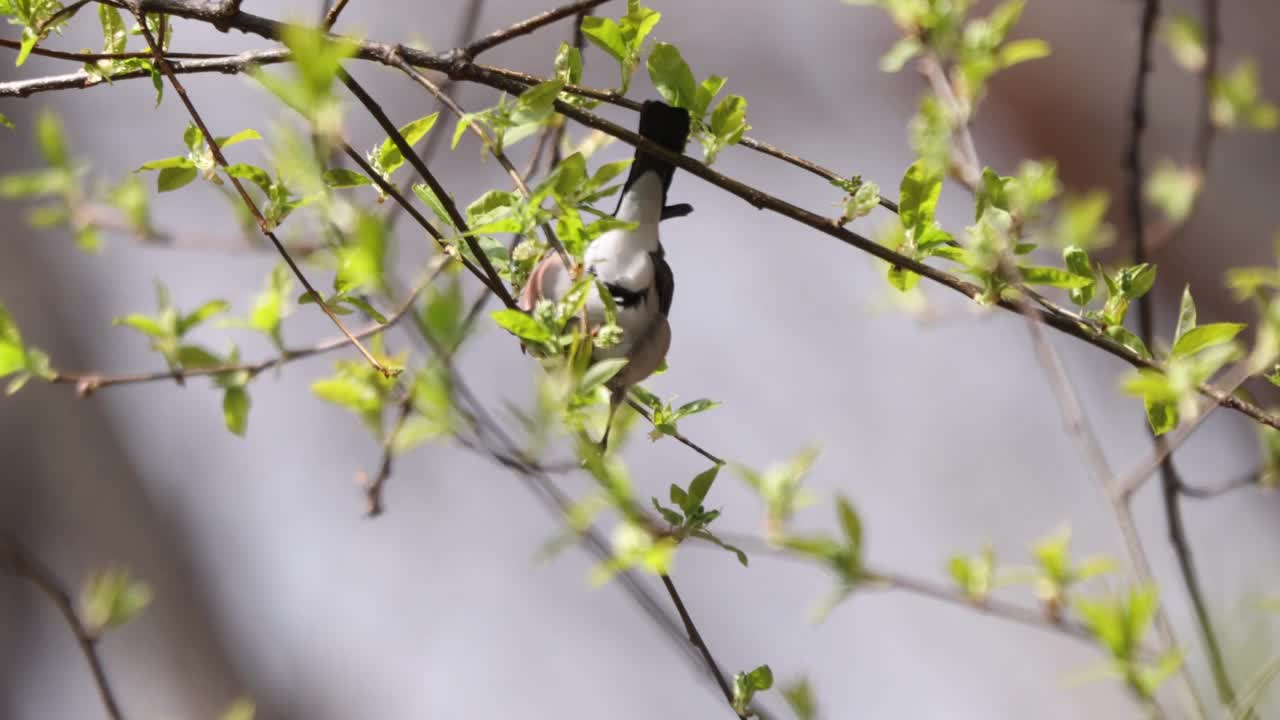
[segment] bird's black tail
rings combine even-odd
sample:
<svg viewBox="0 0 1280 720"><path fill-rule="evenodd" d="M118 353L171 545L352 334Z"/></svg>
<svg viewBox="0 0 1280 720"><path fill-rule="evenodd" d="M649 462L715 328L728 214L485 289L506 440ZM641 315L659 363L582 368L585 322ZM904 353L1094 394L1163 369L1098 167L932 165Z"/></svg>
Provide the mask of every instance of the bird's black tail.
<svg viewBox="0 0 1280 720"><path fill-rule="evenodd" d="M674 153L683 153L690 130L690 116L686 110L670 106L657 100L644 102L640 113L639 134ZM665 195L670 186L675 169L674 165L638 148L621 195L625 195L635 181L648 171L655 171L661 179L665 203Z"/></svg>

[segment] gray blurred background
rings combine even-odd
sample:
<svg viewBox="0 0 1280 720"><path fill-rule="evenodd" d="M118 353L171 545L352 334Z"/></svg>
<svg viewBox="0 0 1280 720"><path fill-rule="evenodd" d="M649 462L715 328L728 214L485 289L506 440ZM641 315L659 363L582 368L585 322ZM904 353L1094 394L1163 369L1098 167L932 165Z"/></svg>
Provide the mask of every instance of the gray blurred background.
<svg viewBox="0 0 1280 720"><path fill-rule="evenodd" d="M384 518L366 519L355 473L374 469L380 450L349 414L308 394L334 358L326 355L256 379L247 438L223 430L219 396L203 381L110 389L80 401L70 387L35 384L0 403L0 528L17 534L73 587L92 570L119 564L153 585L155 602L140 619L106 638L100 648L129 718L214 718L240 694L256 699L261 718L727 717L722 700L615 585L589 589L590 557L576 548L545 564L533 554L560 526L508 472L453 446L432 444L397 462ZM872 563L941 582L947 556L993 543L1007 563L1023 563L1029 542L1070 522L1080 554L1122 551L1102 497L1073 449L1018 317L976 314L955 296L928 289L941 320L926 324L881 307L888 288L867 256L680 174L672 193L698 210L663 227L679 285L670 371L649 383L658 394L720 399L724 407L681 423L687 434L720 455L758 467L815 444L825 450L810 481L823 502L800 517L801 526L831 527L830 496L847 492L864 514ZM1027 718L1134 717L1139 713L1117 682L1071 683L1102 658L1073 640L901 593L859 593L816 626L808 612L831 582L821 570L757 555L745 570L730 555L687 548L673 573L705 637L729 672L768 662L781 682L809 675L827 717ZM727 91L747 96L753 136L892 189L911 158L904 129L922 86L916 74L881 75L875 62L895 36L882 12L813 2L652 3L665 14L653 37L679 45L697 75L727 74ZM113 316L153 309L152 279L165 278L181 308L225 296L243 313L277 258L241 249L229 205L198 182L156 203L157 225L207 239L194 248L153 248L111 235L100 258L80 254L66 235L27 230L19 205L1 206L8 230L0 244L0 295L32 344L48 349L58 369L125 372L160 367L137 334L110 325ZM1128 0L1032 1L1015 37L1047 37L1055 55L997 76L976 125L984 162L1008 173L1022 157L1058 157L1067 187L1118 190L1139 4ZM1219 290L1225 267L1271 263L1277 138L1234 133L1219 139L1207 196L1189 232L1159 256L1157 329L1168 338L1179 288L1192 282L1204 321L1254 319ZM1273 651L1273 625L1255 601L1277 593L1277 499L1250 490L1186 508L1189 531L1239 687ZM73 149L102 179L117 179L144 161L179 153L187 116L171 91L156 111L147 81L0 104L19 129L0 131L0 171L35 166L29 131L40 106L62 114ZM89 675L62 621L30 586L0 577L0 719L90 718L101 714ZM1116 390L1123 366L1098 350L1054 336L1116 469L1128 468L1149 450L1139 405ZM465 4L353 0L338 26L380 39L451 47ZM1253 429L1236 415L1219 413L1177 457L1188 482L1210 484L1253 470L1258 462ZM1186 159L1195 123L1197 82L1157 51L1147 156ZM246 78L202 75L185 82L215 133L270 128L286 115ZM502 333L490 329L466 348L460 366L489 402L528 400L533 366ZM1203 695L1213 697L1153 485L1135 502L1142 530ZM1275 2L1224 2L1225 67L1247 54L1259 55L1267 97L1280 97L1280 50L1267 41L1280 16ZM823 181L745 149L729 148L719 169L822 213L838 196ZM638 433L624 453L641 493L656 494L704 469L706 462L668 439L651 445ZM507 182L471 140L432 164L459 199ZM433 102L393 71L365 64L355 69L399 124L431 111ZM545 74L570 25L566 21L486 55L486 61ZM712 491L725 529L758 533L759 505L728 472ZM263 47L264 41L175 20L175 50L218 51ZM483 33L547 9L538 0L486 0L478 25ZM307 307L287 321L287 339L298 345L331 335L326 319ZM50 48L99 47L95 14L86 10ZM317 3L247 0L246 10L277 18L315 18ZM942 224L957 230L971 217L967 196L950 186L942 196ZM199 337L219 350L233 337L252 359L270 351L246 333L208 328ZM72 64L35 57L16 71L6 57L0 79L72 71ZM587 51L588 81L608 86L617 69L597 51ZM357 148L384 137L362 112L349 113ZM494 102L489 89L466 85L458 97L468 110ZM406 221L399 230L406 247L425 240ZM632 94L655 95L641 71ZM602 112L630 126L635 116L606 108ZM786 717L776 691L762 702ZM1006 596L1030 604L1027 590Z"/></svg>

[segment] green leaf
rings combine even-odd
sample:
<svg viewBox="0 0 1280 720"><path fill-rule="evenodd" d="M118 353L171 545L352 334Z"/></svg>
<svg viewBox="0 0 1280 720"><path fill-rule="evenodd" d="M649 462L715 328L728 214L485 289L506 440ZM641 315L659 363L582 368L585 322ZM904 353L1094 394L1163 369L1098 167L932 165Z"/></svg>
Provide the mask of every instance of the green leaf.
<svg viewBox="0 0 1280 720"><path fill-rule="evenodd" d="M1179 422L1179 416L1178 407L1176 402L1152 399L1144 397L1144 407L1152 432L1157 436L1167 433L1176 428Z"/></svg>
<svg viewBox="0 0 1280 720"><path fill-rule="evenodd" d="M123 21L119 12L115 7L107 5L99 5L98 12L103 34L103 54L115 54L124 52L127 45L128 34Z"/></svg>
<svg viewBox="0 0 1280 720"><path fill-rule="evenodd" d="M862 524L859 516L852 505L844 495L839 495L837 499L837 509L841 525L849 546L856 555L862 547Z"/></svg>
<svg viewBox="0 0 1280 720"><path fill-rule="evenodd" d="M1175 344L1188 332L1196 327L1197 321L1197 316L1196 307L1188 284L1184 286L1184 291L1181 297L1180 304L1179 315L1175 331L1174 340Z"/></svg>
<svg viewBox="0 0 1280 720"><path fill-rule="evenodd" d="M491 316L498 325L520 338L529 342L538 343L550 342L553 338L553 334L530 316L519 310L508 308L491 313Z"/></svg>
<svg viewBox="0 0 1280 720"><path fill-rule="evenodd" d="M975 208L975 222L980 221L987 208L994 207L1002 210L1009 211L1010 207L1005 183L1012 178L1003 178L989 167L985 167L982 172L980 184L977 195L977 202Z"/></svg>
<svg viewBox="0 0 1280 720"><path fill-rule="evenodd" d="M322 399L360 413L380 411L382 403L374 388L368 384L349 377L337 376L316 381L311 386L311 392Z"/></svg>
<svg viewBox="0 0 1280 720"><path fill-rule="evenodd" d="M1048 43L1040 39L1023 39L1010 42L1002 46L997 53L997 65L1001 68L1008 68L1021 63L1049 56L1051 52Z"/></svg>
<svg viewBox="0 0 1280 720"><path fill-rule="evenodd" d="M802 678L782 689L782 693L788 705L796 716L797 720L818 720L817 702L810 684L807 678Z"/></svg>
<svg viewBox="0 0 1280 720"><path fill-rule="evenodd" d="M555 58L554 67L555 76L567 84L579 84L582 76L583 66L581 51L576 47L566 42L562 42Z"/></svg>
<svg viewBox="0 0 1280 720"><path fill-rule="evenodd" d="M737 144L749 126L746 122L747 101L741 95L730 95L717 104L710 117L709 129L714 137L712 144L706 148L706 162L713 162L719 151L728 145Z"/></svg>
<svg viewBox="0 0 1280 720"><path fill-rule="evenodd" d="M595 45L620 62L625 60L628 55L628 46L622 35L619 25L613 19L589 15L583 18L581 28L585 36Z"/></svg>
<svg viewBox="0 0 1280 720"><path fill-rule="evenodd" d="M37 144L42 154L50 166L65 169L70 169L70 158L61 122L57 115L48 110L43 110L37 115L36 124L36 134Z"/></svg>
<svg viewBox="0 0 1280 720"><path fill-rule="evenodd" d="M1102 247L1111 243L1114 238L1114 229L1104 221L1110 202L1109 195L1103 190L1093 190L1084 195L1068 195L1060 212L1055 234L1057 242L1064 246L1077 246L1087 250Z"/></svg>
<svg viewBox="0 0 1280 720"><path fill-rule="evenodd" d="M256 712L256 705L251 699L245 698L240 698L233 703L219 718L219 720L255 720Z"/></svg>
<svg viewBox="0 0 1280 720"><path fill-rule="evenodd" d="M1173 346L1172 353L1173 357L1187 357L1193 355L1206 348L1231 342L1247 325L1240 323L1213 323L1192 328L1180 336Z"/></svg>
<svg viewBox="0 0 1280 720"><path fill-rule="evenodd" d="M691 70L675 46L665 43L657 43L651 51L647 63L649 74L655 88L668 104L681 108L690 109L696 108L697 92L698 86Z"/></svg>
<svg viewBox="0 0 1280 720"><path fill-rule="evenodd" d="M917 37L905 37L900 39L880 58L879 67L882 72L889 73L895 73L901 70L908 62L923 52L924 46Z"/></svg>
<svg viewBox="0 0 1280 720"><path fill-rule="evenodd" d="M1041 285L1067 289L1078 289L1095 285L1095 280L1091 277L1083 277L1067 270L1051 267L1029 266L1021 266L1019 269L1025 282L1032 285Z"/></svg>
<svg viewBox="0 0 1280 720"><path fill-rule="evenodd" d="M147 585L133 581L127 570L113 569L96 573L89 577L81 591L81 616L85 624L92 633L97 633L126 624L144 610L150 604L152 593Z"/></svg>
<svg viewBox="0 0 1280 720"><path fill-rule="evenodd" d="M225 390L223 402L224 421L228 430L232 433L243 437L246 433L250 406L250 398L244 386L233 386Z"/></svg>
<svg viewBox="0 0 1280 720"><path fill-rule="evenodd" d="M1201 174L1193 168L1182 168L1166 160L1160 162L1145 183L1144 189L1146 198L1163 212L1173 224L1183 223L1190 215L1202 184Z"/></svg>
<svg viewBox="0 0 1280 720"><path fill-rule="evenodd" d="M578 387L578 393L584 395L588 394L606 383L621 371L628 361L626 358L613 358L599 361L593 364L582 377Z"/></svg>
<svg viewBox="0 0 1280 720"><path fill-rule="evenodd" d="M1207 60L1203 29L1196 19L1186 13L1179 13L1166 19L1162 24L1160 30L1160 37L1165 42L1174 58L1183 68L1193 72L1201 71Z"/></svg>
<svg viewBox="0 0 1280 720"><path fill-rule="evenodd" d="M715 465L696 476L690 483L688 491L684 501L679 503L686 516L696 513L702 505L720 470L721 465Z"/></svg>
<svg viewBox="0 0 1280 720"><path fill-rule="evenodd" d="M219 367L224 364L223 359L206 349L196 345L184 345L179 347L177 355L179 363L184 369L202 369Z"/></svg>
<svg viewBox="0 0 1280 720"><path fill-rule="evenodd" d="M381 145L376 157L376 165L382 172L384 177L388 177L405 162L405 158L392 138L388 137ZM409 147L412 147L428 133L437 121L439 112L436 112L414 120L399 129L399 133Z"/></svg>
<svg viewBox="0 0 1280 720"><path fill-rule="evenodd" d="M25 368L27 364L26 357L27 353L20 332L9 311L4 305L0 303L0 377L4 377Z"/></svg>
<svg viewBox="0 0 1280 720"><path fill-rule="evenodd" d="M142 165L138 168L138 171L147 170L159 170L167 168L194 168L194 164L188 156L173 156L163 159L149 162Z"/></svg>
<svg viewBox="0 0 1280 720"><path fill-rule="evenodd" d="M14 123L8 118L2 114L0 114L0 125L12 129L16 128L15 127Z"/></svg>
<svg viewBox="0 0 1280 720"><path fill-rule="evenodd" d="M269 174L264 170L255 166L247 164L233 164L225 168L225 172L230 176L250 181L267 195L271 197L273 183Z"/></svg>
<svg viewBox="0 0 1280 720"><path fill-rule="evenodd" d="M214 138L220 149L224 149L233 145L243 142L253 140L261 140L262 136L256 131L252 129L245 129L231 136L219 138Z"/></svg>
<svg viewBox="0 0 1280 720"><path fill-rule="evenodd" d="M1156 277L1156 266L1146 263L1142 263L1138 265L1123 268L1118 275L1117 280L1121 293L1129 300L1137 300L1147 293L1154 284Z"/></svg>
<svg viewBox="0 0 1280 720"><path fill-rule="evenodd" d="M181 318L177 324L177 334L180 336L184 335L196 326L214 316L224 313L230 309L230 303L223 300L213 300L205 303L195 310Z"/></svg>
<svg viewBox="0 0 1280 720"><path fill-rule="evenodd" d="M113 320L113 325L122 325L136 330L150 337L157 338L169 336L173 333L167 328L160 324L158 320L139 314L132 314L122 317L118 317Z"/></svg>
<svg viewBox="0 0 1280 720"><path fill-rule="evenodd" d="M1151 354L1143 341L1136 335L1121 325L1113 325L1106 328L1106 334L1126 348L1144 358L1151 359Z"/></svg>
<svg viewBox="0 0 1280 720"><path fill-rule="evenodd" d="M326 186L332 189L339 189L348 188L372 184L372 181L368 177L361 173L344 168L332 168L324 172L322 176L324 182Z"/></svg>
<svg viewBox="0 0 1280 720"><path fill-rule="evenodd" d="M1095 295L1097 282L1096 275L1092 262L1084 249L1077 246L1067 246L1063 251L1063 256L1067 269L1077 276L1088 280L1088 284L1069 290L1069 298L1075 304L1081 306L1089 305Z"/></svg>
<svg viewBox="0 0 1280 720"><path fill-rule="evenodd" d="M942 185L942 176L933 172L920 160L910 166L904 175L900 186L899 213L903 227L908 230L916 229L923 230L933 222L935 212Z"/></svg>
<svg viewBox="0 0 1280 720"><path fill-rule="evenodd" d="M198 172L194 166L185 167L168 167L161 169L157 179L157 188L159 192L168 192L182 188L197 178Z"/></svg>

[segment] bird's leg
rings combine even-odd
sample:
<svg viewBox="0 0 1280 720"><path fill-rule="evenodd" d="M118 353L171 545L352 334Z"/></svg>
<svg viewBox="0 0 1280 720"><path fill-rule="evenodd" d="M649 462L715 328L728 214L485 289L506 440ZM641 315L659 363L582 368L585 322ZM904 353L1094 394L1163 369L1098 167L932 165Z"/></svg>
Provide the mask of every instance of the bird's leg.
<svg viewBox="0 0 1280 720"><path fill-rule="evenodd" d="M607 451L609 437L615 415L627 395L627 387L617 388L610 387L610 403L609 412L604 432L599 444L599 448L602 453Z"/></svg>

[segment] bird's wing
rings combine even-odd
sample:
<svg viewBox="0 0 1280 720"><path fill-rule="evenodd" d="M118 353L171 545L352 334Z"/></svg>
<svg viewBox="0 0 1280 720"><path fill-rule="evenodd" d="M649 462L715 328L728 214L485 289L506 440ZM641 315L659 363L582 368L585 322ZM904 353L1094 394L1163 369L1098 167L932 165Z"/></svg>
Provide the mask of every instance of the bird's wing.
<svg viewBox="0 0 1280 720"><path fill-rule="evenodd" d="M643 381L655 372L662 364L670 347L671 331L667 318L661 315L654 318L644 338L635 344L627 358L629 362L608 383L610 387L616 389L625 388Z"/></svg>
<svg viewBox="0 0 1280 720"><path fill-rule="evenodd" d="M654 279L659 305L659 312L664 318L668 315L672 304L674 289L674 277L670 265L666 260L664 253L661 249L657 252L651 254L654 267Z"/></svg>

